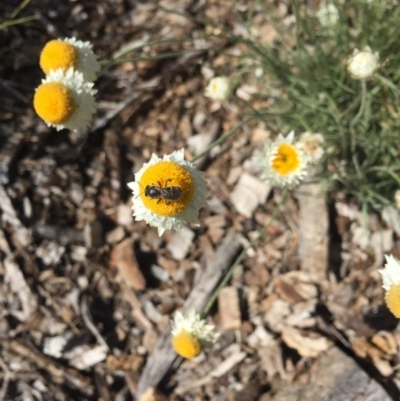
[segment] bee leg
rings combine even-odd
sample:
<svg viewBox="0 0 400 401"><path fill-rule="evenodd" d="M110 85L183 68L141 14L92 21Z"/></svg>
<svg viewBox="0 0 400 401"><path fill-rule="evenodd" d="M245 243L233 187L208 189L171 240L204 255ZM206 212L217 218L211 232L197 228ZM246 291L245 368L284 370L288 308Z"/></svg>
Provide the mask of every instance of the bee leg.
<svg viewBox="0 0 400 401"><path fill-rule="evenodd" d="M159 204L159 202L160 202L162 198L158 198L158 201L155 203Z"/></svg>
<svg viewBox="0 0 400 401"><path fill-rule="evenodd" d="M167 183L170 181L172 181L172 179L167 179L165 182L165 186L163 187L167 187Z"/></svg>
<svg viewBox="0 0 400 401"><path fill-rule="evenodd" d="M166 205L170 205L172 203L170 201L166 200L164 200Z"/></svg>
<svg viewBox="0 0 400 401"><path fill-rule="evenodd" d="M161 181L157 181L159 187L162 188L163 188L160 182Z"/></svg>

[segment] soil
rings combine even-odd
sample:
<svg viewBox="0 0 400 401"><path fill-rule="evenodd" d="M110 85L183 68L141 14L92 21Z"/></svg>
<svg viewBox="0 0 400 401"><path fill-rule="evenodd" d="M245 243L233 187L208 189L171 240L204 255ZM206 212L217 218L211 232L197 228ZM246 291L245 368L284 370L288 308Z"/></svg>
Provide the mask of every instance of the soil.
<svg viewBox="0 0 400 401"><path fill-rule="evenodd" d="M279 400L282 389L312 384L322 356L335 347L384 392L388 400L400 398L398 369L400 336L396 320L386 308L379 273L385 252L400 257L400 217L398 211L388 208L382 215L370 214L366 222L359 208L339 193L324 194L311 182L288 194L262 238L247 253L211 311L210 319L221 333L221 340L197 359L181 361L172 356L165 365L165 376L156 379L149 372L150 363L164 363L160 352L172 352L167 339L173 312L189 305L186 301L205 281L204 275L222 253L229 256L215 273L223 275L236 256L272 218L283 194L261 182L252 168L251 158L275 128L248 122L196 164L207 180L209 207L200 210L200 226L158 236L157 230L134 220L131 213L132 195L127 185L153 152L159 156L184 148L189 160L246 118L240 98L257 86L252 82L239 86L236 99L221 106L204 96L204 89L212 73L229 76L235 69L235 59L225 53L239 54L244 49L227 39L201 38L222 26L238 33L243 28L230 1L222 0L149 2L132 0L75 1L43 0L29 3L19 16L36 15L35 20L1 30L0 105L0 278L0 375L1 379L0 400L167 400ZM38 118L32 107L33 92L44 77L38 63L40 52L47 40L74 36L91 42L100 60L109 60L125 50L147 44L134 53L135 58L109 68L96 82L98 110L86 132L55 131ZM270 40L280 40L273 28L259 15L254 15L254 25ZM287 1L268 2L285 20L293 17ZM9 16L19 3L14 0L0 5L0 17ZM223 248L227 237L237 242L237 248ZM248 2L239 2L235 9L244 11ZM215 26L202 24L204 14ZM165 39L192 39L182 42Z"/></svg>

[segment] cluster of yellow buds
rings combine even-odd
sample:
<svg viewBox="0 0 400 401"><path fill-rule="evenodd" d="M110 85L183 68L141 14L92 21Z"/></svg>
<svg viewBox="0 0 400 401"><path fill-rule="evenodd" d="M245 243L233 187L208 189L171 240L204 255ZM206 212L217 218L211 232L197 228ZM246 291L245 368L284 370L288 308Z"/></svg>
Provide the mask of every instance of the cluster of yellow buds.
<svg viewBox="0 0 400 401"><path fill-rule="evenodd" d="M44 47L40 56L40 65L46 77L36 89L34 97L34 108L36 112L47 124L59 130L66 128L74 131L86 127L95 109L95 101L94 96L97 91L93 89L94 82L100 69L100 65L90 43L81 41L74 38L66 38L62 40L51 40Z"/></svg>

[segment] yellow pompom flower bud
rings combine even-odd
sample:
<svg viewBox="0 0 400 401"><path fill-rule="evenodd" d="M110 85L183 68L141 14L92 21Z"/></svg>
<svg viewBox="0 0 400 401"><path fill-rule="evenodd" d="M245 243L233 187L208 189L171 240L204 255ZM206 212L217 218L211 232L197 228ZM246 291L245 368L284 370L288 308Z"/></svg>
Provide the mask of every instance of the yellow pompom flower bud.
<svg viewBox="0 0 400 401"><path fill-rule="evenodd" d="M94 95L96 91L92 89L93 84L85 81L81 73L71 68L65 72L61 69L51 71L47 77L42 82L36 90L33 103L36 113L46 122L48 126L52 126L59 130L65 128L75 130L85 128L95 110L95 104Z"/></svg>
<svg viewBox="0 0 400 401"><path fill-rule="evenodd" d="M206 183L202 176L192 163L184 160L184 148L162 158L162 159L153 154L149 162L144 164L142 168L135 174L135 181L127 185L133 192L133 214L136 220L144 220L153 227L157 227L160 236L166 229L179 230L189 223L198 224L198 216L200 208L207 205L206 200Z"/></svg>
<svg viewBox="0 0 400 401"><path fill-rule="evenodd" d="M174 162L168 161L160 161L160 162L148 167L143 173L139 182L143 189L149 186L155 186L168 192L161 193L164 197L160 199L146 196L146 191L142 191L140 197L146 207L154 213L164 217L173 217L185 211L185 210L192 200L195 190L194 179L188 170L184 167ZM180 190L175 190L176 194L175 196L172 191L168 189L174 187Z"/></svg>
<svg viewBox="0 0 400 401"><path fill-rule="evenodd" d="M172 337L172 344L173 348L177 354L184 358L190 359L196 357L201 353L201 347L198 339L191 334L183 331Z"/></svg>
<svg viewBox="0 0 400 401"><path fill-rule="evenodd" d="M48 82L40 85L37 89L34 96L34 107L37 113L42 119L51 124L60 124L66 122L72 115L75 109L75 106L73 96L70 90L64 85L58 82Z"/></svg>
<svg viewBox="0 0 400 401"><path fill-rule="evenodd" d="M41 53L40 58L40 65L45 74L49 74L51 70L56 70L61 68L64 72L70 68L78 69L77 68L79 64L78 53L74 46L66 42L58 40L51 40L46 44Z"/></svg>
<svg viewBox="0 0 400 401"><path fill-rule="evenodd" d="M71 68L80 72L86 81L92 82L97 78L97 74L100 70L100 65L95 54L93 53L91 43L78 40L74 37L70 38L60 39L49 41L44 47L40 56L40 66L47 76L52 71L60 69L64 72Z"/></svg>
<svg viewBox="0 0 400 401"><path fill-rule="evenodd" d="M206 324L206 321L200 318L200 315L193 310L192 310L185 316L179 311L175 313L174 319L172 322L171 340L173 348L177 354L184 358L190 359L199 355L205 348L210 346L216 342L219 337L219 333L216 332L213 325Z"/></svg>

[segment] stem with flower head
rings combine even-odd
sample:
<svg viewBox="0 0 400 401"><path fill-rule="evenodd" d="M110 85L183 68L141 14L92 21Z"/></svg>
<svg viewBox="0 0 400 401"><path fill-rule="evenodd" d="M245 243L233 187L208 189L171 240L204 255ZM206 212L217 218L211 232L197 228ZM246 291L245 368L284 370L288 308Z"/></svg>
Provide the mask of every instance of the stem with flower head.
<svg viewBox="0 0 400 401"><path fill-rule="evenodd" d="M279 202L275 207L269 220L265 227L262 228L248 245L244 248L230 268L228 272L217 288L202 312L202 318L205 318L208 314L216 301L221 290L224 288L231 278L234 272L237 267L244 259L248 250L254 245L256 244L259 239L263 236L274 220L276 218L279 211L286 198L288 191L287 187L283 192L281 198Z"/></svg>

